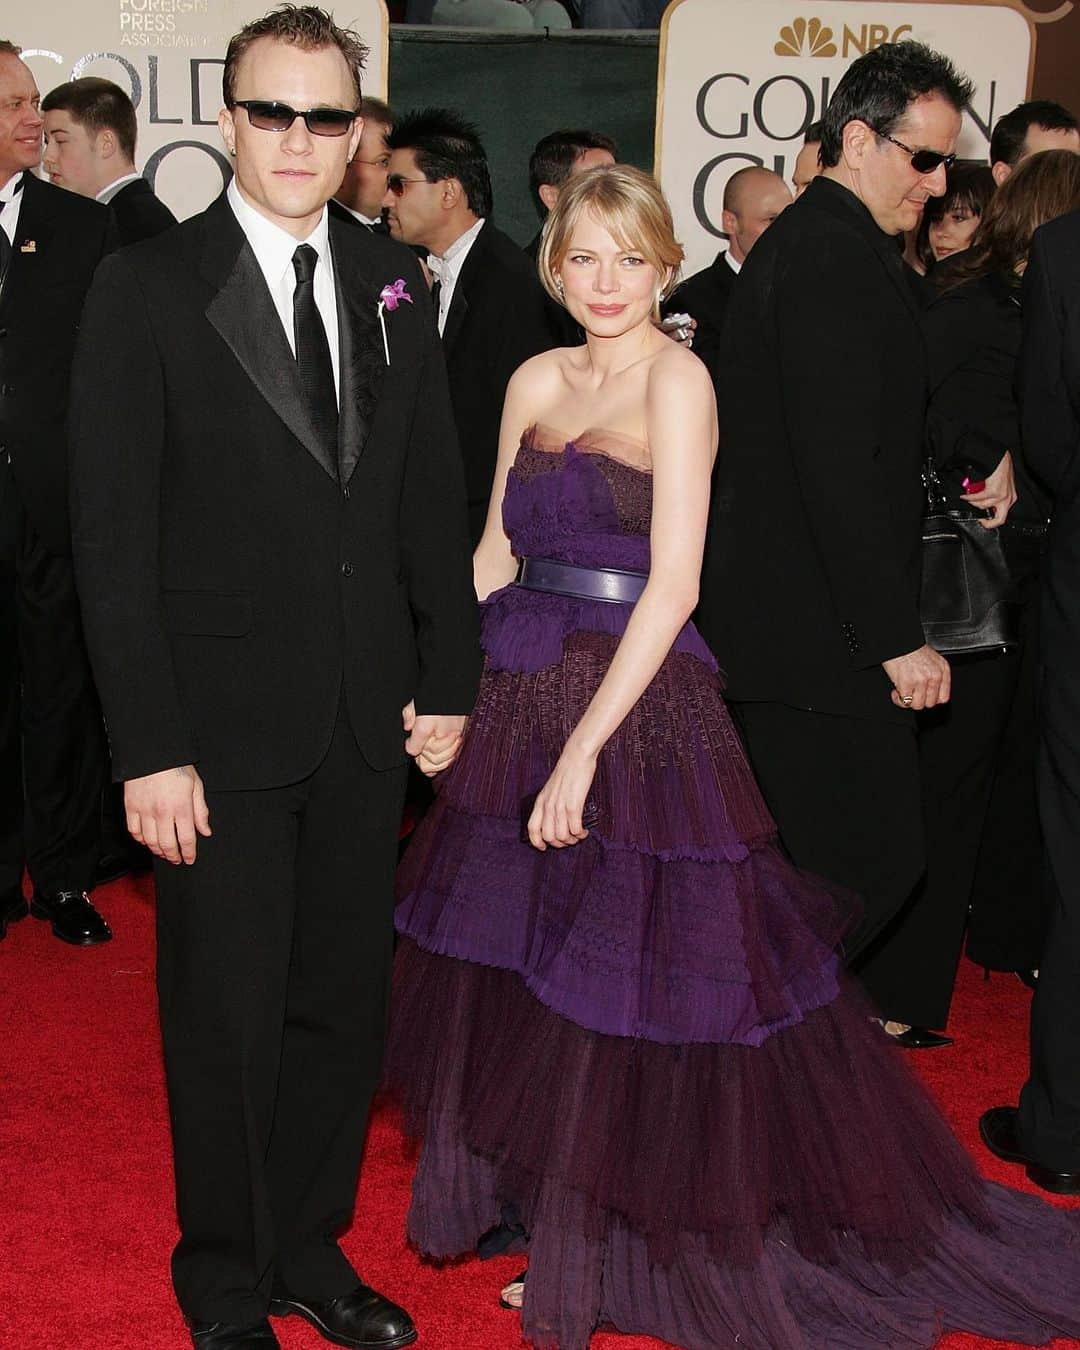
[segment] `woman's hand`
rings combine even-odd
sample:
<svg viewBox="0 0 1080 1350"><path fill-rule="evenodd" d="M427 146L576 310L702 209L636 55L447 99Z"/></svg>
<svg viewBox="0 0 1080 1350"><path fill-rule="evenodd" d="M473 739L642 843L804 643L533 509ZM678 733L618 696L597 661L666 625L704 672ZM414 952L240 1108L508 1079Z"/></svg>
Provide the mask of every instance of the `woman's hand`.
<svg viewBox="0 0 1080 1350"><path fill-rule="evenodd" d="M541 852L549 846L561 848L581 842L589 833L582 823L585 804L596 770L596 758L568 743L547 783L538 795L527 826L530 843Z"/></svg>
<svg viewBox="0 0 1080 1350"><path fill-rule="evenodd" d="M1006 452L993 472L986 480L980 492L963 494L962 500L990 512L990 518L979 521L987 529L995 529L1004 524L1011 508L1017 499L1011 453Z"/></svg>

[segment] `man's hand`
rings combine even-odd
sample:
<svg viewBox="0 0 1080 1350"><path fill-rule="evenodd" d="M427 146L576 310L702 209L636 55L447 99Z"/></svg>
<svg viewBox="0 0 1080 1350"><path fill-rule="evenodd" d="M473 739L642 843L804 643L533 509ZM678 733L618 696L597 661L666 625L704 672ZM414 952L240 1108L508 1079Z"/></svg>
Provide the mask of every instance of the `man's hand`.
<svg viewBox="0 0 1080 1350"><path fill-rule="evenodd" d="M467 721L466 716L447 716L427 714L417 716L414 704L411 700L402 711L403 727L408 734L405 749L416 761L418 768L427 776L432 777L449 767L455 760L460 750Z"/></svg>
<svg viewBox="0 0 1080 1350"><path fill-rule="evenodd" d="M174 864L195 862L197 833L207 837L212 834L202 780L192 764L126 781L124 785L124 798L127 827L133 838L159 857Z"/></svg>
<svg viewBox="0 0 1080 1350"><path fill-rule="evenodd" d="M885 672L894 686L891 697L896 706L915 711L931 708L949 701L951 686L951 670L947 661L930 646L925 645L914 652L882 663Z"/></svg>
<svg viewBox="0 0 1080 1350"><path fill-rule="evenodd" d="M980 524L987 529L995 529L1004 524L1011 509L1017 498L1011 453L1006 452L993 472L986 480L980 492L963 494L962 500L990 512L990 518L980 520Z"/></svg>

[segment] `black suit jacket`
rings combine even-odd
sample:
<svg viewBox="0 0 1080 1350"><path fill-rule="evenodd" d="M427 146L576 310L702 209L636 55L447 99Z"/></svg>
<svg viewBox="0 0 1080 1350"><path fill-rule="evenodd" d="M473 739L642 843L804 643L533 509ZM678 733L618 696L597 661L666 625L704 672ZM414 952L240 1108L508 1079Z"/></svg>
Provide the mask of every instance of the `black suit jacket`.
<svg viewBox="0 0 1080 1350"><path fill-rule="evenodd" d="M1023 334L1019 367L1023 446L1028 466L1052 494L1053 508L1045 565L1041 635L1042 660L1050 668L1074 673L1080 666L1080 384L1080 212L1075 212L1044 225L1036 232L1023 285Z"/></svg>
<svg viewBox="0 0 1080 1350"><path fill-rule="evenodd" d="M172 212L156 195L147 180L140 178L127 184L109 200L108 204L116 219L121 243L126 245L150 238L176 224L176 219Z"/></svg>
<svg viewBox="0 0 1080 1350"><path fill-rule="evenodd" d="M493 480L505 390L513 373L526 360L561 343L548 316L547 299L529 259L513 241L489 222L485 222L468 254L457 279L443 335L454 414L465 470L470 532L474 546L482 532Z"/></svg>
<svg viewBox="0 0 1080 1350"><path fill-rule="evenodd" d="M930 400L927 415L927 443L947 487L958 496L964 475L986 478L995 469L1006 451L1012 453L1018 497L1008 519L1013 522L1044 523L1049 515L1049 499L1044 489L1033 480L1021 450L1020 418L1015 389L1017 357L1021 340L1022 323L1019 284L993 273L934 294L922 321L928 360Z"/></svg>
<svg viewBox="0 0 1080 1350"><path fill-rule="evenodd" d="M695 274L679 285L662 307L664 318L671 314L687 312L698 322L694 333L692 349L706 365L715 382L717 378L720 342L729 300L738 276L726 260L726 252L720 252L709 267Z"/></svg>
<svg viewBox="0 0 1080 1350"><path fill-rule="evenodd" d="M224 195L199 216L106 260L88 298L73 382L72 463L75 564L88 642L109 729L116 778L126 779L193 761L213 789L263 788L297 781L317 767L330 741L343 689L359 748L376 769L404 761L401 709L413 697L420 712L465 713L471 708L479 671L477 621L465 527L464 494L441 352L419 266L402 246L331 220L341 356L340 437L336 455L319 440L300 391L296 363L255 257ZM387 367L376 313L381 288L403 277L414 300L385 315L392 363Z"/></svg>
<svg viewBox="0 0 1080 1350"><path fill-rule="evenodd" d="M117 243L115 223L105 206L44 182L28 172L23 177L22 198L12 256L0 298L0 445L10 456L19 494L37 533L51 552L64 556L71 551L67 503L68 487L65 427L72 357L83 304L98 262Z"/></svg>
<svg viewBox="0 0 1080 1350"><path fill-rule="evenodd" d="M729 694L736 699L776 701L825 712L897 720L905 716L891 704L882 661L916 650L924 641L918 609L923 496L920 477L927 381L919 312L894 241L880 230L854 194L829 179L819 177L754 246L732 291L720 353L718 400L721 428L699 621L729 675Z"/></svg>

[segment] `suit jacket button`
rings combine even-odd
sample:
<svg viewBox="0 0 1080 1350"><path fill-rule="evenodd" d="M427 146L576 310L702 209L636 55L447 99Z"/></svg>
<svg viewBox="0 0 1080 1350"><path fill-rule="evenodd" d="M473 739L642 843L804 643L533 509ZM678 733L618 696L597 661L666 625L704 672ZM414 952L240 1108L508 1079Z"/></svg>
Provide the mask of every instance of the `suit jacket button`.
<svg viewBox="0 0 1080 1350"><path fill-rule="evenodd" d="M353 576L353 565L347 561L341 565L341 572L343 576L348 577Z"/></svg>

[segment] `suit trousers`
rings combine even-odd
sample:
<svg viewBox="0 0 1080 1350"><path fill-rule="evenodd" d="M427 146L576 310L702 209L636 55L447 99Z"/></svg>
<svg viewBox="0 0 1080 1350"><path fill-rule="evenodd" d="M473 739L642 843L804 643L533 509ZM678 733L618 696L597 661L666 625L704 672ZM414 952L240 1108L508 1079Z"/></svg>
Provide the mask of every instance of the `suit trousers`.
<svg viewBox="0 0 1080 1350"><path fill-rule="evenodd" d="M6 455L0 450L0 647L5 655L0 660L0 893L20 887L25 866L36 891L48 894L63 890L91 890L99 854L101 795L107 776L106 736L87 654L71 559L48 552L24 508Z"/></svg>
<svg viewBox="0 0 1080 1350"><path fill-rule="evenodd" d="M796 866L856 892L862 903L862 918L842 944L846 962L858 973L875 941L909 899L923 871L925 858L915 726L826 714L770 702L740 702L731 706L762 794L776 822L782 844Z"/></svg>
<svg viewBox="0 0 1080 1350"><path fill-rule="evenodd" d="M158 898L158 990L173 1134L180 1240L173 1254L173 1281L181 1308L192 1319L249 1323L265 1317L271 1292L288 1292L323 1301L354 1289L358 1278L335 1241L352 1213L369 1107L379 1081L393 947L393 881L406 768L377 772L368 767L356 744L343 702L330 745L320 765L302 781L281 788L207 792L212 837L200 839L194 865L155 864Z"/></svg>
<svg viewBox="0 0 1080 1350"><path fill-rule="evenodd" d="M1080 682L1072 669L1043 668L1039 684L1040 738L1039 801L1049 885L1048 932L1039 963L1040 973L1032 1005L1029 1078L1020 1095L1018 1134L1025 1152L1039 1163L1052 1170L1080 1173Z"/></svg>

